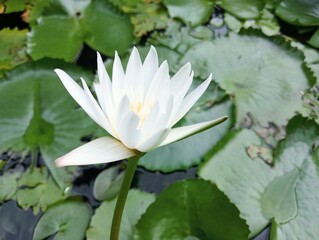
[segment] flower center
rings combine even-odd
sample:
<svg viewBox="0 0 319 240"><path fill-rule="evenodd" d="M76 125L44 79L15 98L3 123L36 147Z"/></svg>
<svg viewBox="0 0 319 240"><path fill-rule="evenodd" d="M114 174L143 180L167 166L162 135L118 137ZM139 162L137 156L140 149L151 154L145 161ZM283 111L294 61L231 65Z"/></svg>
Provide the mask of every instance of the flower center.
<svg viewBox="0 0 319 240"><path fill-rule="evenodd" d="M137 114L140 120L138 127L139 128L141 128L145 121L149 113L152 106L152 104L148 104L147 106L140 101L136 102L130 102L130 106L131 110Z"/></svg>

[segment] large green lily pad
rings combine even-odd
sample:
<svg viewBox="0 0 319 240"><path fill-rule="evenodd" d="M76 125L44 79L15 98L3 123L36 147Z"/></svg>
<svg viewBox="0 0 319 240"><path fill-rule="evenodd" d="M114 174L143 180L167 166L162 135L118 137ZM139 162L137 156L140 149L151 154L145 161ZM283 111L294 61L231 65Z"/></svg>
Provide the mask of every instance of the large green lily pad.
<svg viewBox="0 0 319 240"><path fill-rule="evenodd" d="M317 0L282 0L276 9L276 13L279 17L288 22L295 25L306 26L319 26L319 5Z"/></svg>
<svg viewBox="0 0 319 240"><path fill-rule="evenodd" d="M78 68L72 67L61 62L45 60L45 61L29 63L17 68L12 71L7 73L5 78L0 83L0 93L2 100L0 103L1 114L0 115L0 151L10 150L14 152L21 152L27 149L32 149L39 147L43 158L52 175L61 188L70 184L73 176L68 173L72 168L56 168L53 162L56 158L66 153L81 144L80 138L89 134L94 131L95 126L82 110L76 108L76 103L69 95L52 69L58 67L63 68L76 78L80 75L89 80L93 76Z"/></svg>
<svg viewBox="0 0 319 240"><path fill-rule="evenodd" d="M221 240L234 239L238 240L243 239L247 239L248 229L244 220L239 217L239 211L217 187L206 181L195 179L178 182L170 186L162 192L153 204L151 204L136 226L136 239L151 239L155 240L164 239L221 239Z"/></svg>
<svg viewBox="0 0 319 240"><path fill-rule="evenodd" d="M289 122L287 129L288 136L279 145L275 152L275 167L272 168L261 159L257 157L253 159L248 156L247 149L249 146L263 144L255 133L249 130L242 130L234 134L230 134L227 139L213 150L207 162L202 165L199 171L200 176L215 183L230 199L239 209L243 218L247 221L251 232L250 236L254 236L270 223L268 222L273 221L273 239L291 239L298 236L298 239L311 239L318 234L319 215L318 208L314 207L318 205L318 193L319 179L317 170L318 164L317 158L313 156L313 152L316 147L315 143L319 140L317 133L319 131L319 127L316 123L297 116ZM277 196L271 198L269 194L276 192ZM285 207L279 206L286 203Z"/></svg>
<svg viewBox="0 0 319 240"><path fill-rule="evenodd" d="M138 190L131 189L128 194L128 196L124 210L120 230L120 240L129 240L133 239L133 234L135 227L135 225L141 216L146 210L151 203L155 200L155 196L149 193L145 193ZM91 221L90 226L87 231L87 240L102 240L110 238L110 232L113 214L116 202L116 198L111 201L104 201L96 211Z"/></svg>
<svg viewBox="0 0 319 240"><path fill-rule="evenodd" d="M54 205L46 211L39 221L34 231L33 240L39 240L46 239L51 236L55 235L53 239L57 240L62 239L84 239L86 229L89 223L92 213L92 208L86 203L76 199L69 199L71 200Z"/></svg>
<svg viewBox="0 0 319 240"><path fill-rule="evenodd" d="M211 16L214 7L213 2L212 2L208 0L200 0L194 1L190 0L184 1L186 0L165 0L164 3L168 9L168 11L171 17L176 17L181 19L184 23L189 24L189 23L193 26L199 25L207 21L208 21Z"/></svg>
<svg viewBox="0 0 319 240"><path fill-rule="evenodd" d="M111 7L107 2L98 0L86 1L55 1L44 7L43 12L43 16L39 17L36 21L31 22L31 31L28 37L28 52L35 61L45 57L59 58L69 61L73 61L82 48L83 41L96 50L107 55L113 55L116 49L119 53L123 53L131 44L133 40L133 28L128 18L124 15L120 14Z"/></svg>
<svg viewBox="0 0 319 240"><path fill-rule="evenodd" d="M305 111L301 97L301 91L307 89L310 85L308 77L303 68L303 57L302 53L284 43L282 39L278 38L275 41L253 32L240 35L230 33L228 37L217 38L212 42L204 41L194 46L187 52L182 60L183 62L190 61L195 69L195 74L199 74L203 77L212 72L216 80L227 93L234 96L237 126L241 125L247 118L251 118L258 123L266 127L270 121L278 125L284 125L295 113Z"/></svg>

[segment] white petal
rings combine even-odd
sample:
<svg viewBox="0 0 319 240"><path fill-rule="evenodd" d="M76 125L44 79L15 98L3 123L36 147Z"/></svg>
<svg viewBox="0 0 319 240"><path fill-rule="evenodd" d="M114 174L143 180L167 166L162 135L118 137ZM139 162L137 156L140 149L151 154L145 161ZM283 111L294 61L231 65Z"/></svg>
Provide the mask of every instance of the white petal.
<svg viewBox="0 0 319 240"><path fill-rule="evenodd" d="M61 167L63 166L82 165L94 164L111 162L131 157L137 155L134 151L126 147L119 141L111 137L101 137L77 148L65 155L59 158L55 162L56 166Z"/></svg>
<svg viewBox="0 0 319 240"><path fill-rule="evenodd" d="M97 51L97 57L98 73L99 83L95 83L101 85L101 94L103 101L99 103L101 106L104 105L103 109L108 117L108 118L112 125L113 122L114 124L114 107L111 82L109 77L107 73L101 57L99 53Z"/></svg>
<svg viewBox="0 0 319 240"><path fill-rule="evenodd" d="M192 71L190 76L188 77L184 83L184 84L179 91L175 94L174 95L174 103L173 107L169 120L170 124L173 121L176 115L176 114L180 107L182 102L192 83L193 79L193 75L194 75L193 71Z"/></svg>
<svg viewBox="0 0 319 240"><path fill-rule="evenodd" d="M138 129L138 127L140 120L138 116L133 112L132 111L128 111L125 115L120 122L117 130L121 141L122 141L124 145L131 149L135 149L138 144L139 144L141 137L141 130Z"/></svg>
<svg viewBox="0 0 319 240"><path fill-rule="evenodd" d="M152 45L146 57L142 67L143 78L144 80L144 85L145 89L148 89L153 78L155 74L158 69L158 58L156 50Z"/></svg>
<svg viewBox="0 0 319 240"><path fill-rule="evenodd" d="M167 137L168 136L171 129L164 129L162 130L161 130L151 136L139 145L138 145L136 149L142 152L148 152L154 149L160 145Z"/></svg>
<svg viewBox="0 0 319 240"><path fill-rule="evenodd" d="M181 104L172 123L172 126L178 122L190 109L202 95L205 91L210 83L212 78L212 74L210 74L210 76L199 86L185 97L185 98Z"/></svg>
<svg viewBox="0 0 319 240"><path fill-rule="evenodd" d="M148 90L146 94L145 101L146 102L153 102L158 99L160 91L161 90L158 90L162 88L162 84L166 82L169 78L169 72L167 61L164 61L159 68L154 77Z"/></svg>
<svg viewBox="0 0 319 240"><path fill-rule="evenodd" d="M122 97L124 85L124 80L125 76L124 71L122 66L121 61L119 57L117 52L115 52L115 56L113 65L112 76L112 86L114 101L115 101L117 105Z"/></svg>
<svg viewBox="0 0 319 240"><path fill-rule="evenodd" d="M135 99L136 97L140 96L140 92L144 92L144 89L140 89L137 84L141 84L139 81L140 75L142 68L142 63L140 57L140 56L136 47L133 47L133 49L128 61L126 70L125 75L125 83L124 81L125 86L125 90L131 101L135 102L139 100Z"/></svg>
<svg viewBox="0 0 319 240"><path fill-rule="evenodd" d="M54 71L56 72L65 87L69 93L74 99L89 116L99 125L103 128L108 131L107 127L105 125L104 121L107 121L107 118L99 113L99 107L93 104L86 92L66 73L63 71L59 69L55 69Z"/></svg>
<svg viewBox="0 0 319 240"><path fill-rule="evenodd" d="M142 126L143 136L144 137L148 137L154 130L154 126L156 126L156 124L160 115L160 108L159 103L157 100L153 105Z"/></svg>
<svg viewBox="0 0 319 240"><path fill-rule="evenodd" d="M210 121L200 123L182 127L172 129L170 133L166 139L165 139L160 146L164 146L171 143L182 140L195 134L199 133L215 126L223 122L227 119L227 116L223 116L223 117Z"/></svg>
<svg viewBox="0 0 319 240"><path fill-rule="evenodd" d="M110 124L108 119L104 114L104 113L99 106L89 89L84 79L82 77L81 79L84 90L85 94L86 93L88 100L88 101L93 106L91 107L95 113L95 115L99 122L99 125L112 135L114 135Z"/></svg>
<svg viewBox="0 0 319 240"><path fill-rule="evenodd" d="M177 94L185 85L185 83L189 78L191 71L191 64L189 63L187 63L172 77L171 82L171 93L173 94Z"/></svg>

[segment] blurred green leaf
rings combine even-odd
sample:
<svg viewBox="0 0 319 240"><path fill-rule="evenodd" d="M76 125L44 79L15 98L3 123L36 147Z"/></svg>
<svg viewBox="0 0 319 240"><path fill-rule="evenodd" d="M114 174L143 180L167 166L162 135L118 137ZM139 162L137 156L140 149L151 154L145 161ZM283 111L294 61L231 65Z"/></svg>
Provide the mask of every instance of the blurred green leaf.
<svg viewBox="0 0 319 240"><path fill-rule="evenodd" d="M216 39L212 42L204 41L194 46L187 52L181 61L184 62L190 61L194 69L195 75L207 76L211 71L222 89L223 89L229 94L234 96L237 126L242 124L249 117L261 125L265 126L270 122L280 125L284 125L296 112L302 112L306 110L303 106L300 92L306 89L310 86L310 80L302 66L303 62L303 57L301 52L288 46L279 38L272 40L254 32L250 32L242 35L230 34L229 36Z"/></svg>
<svg viewBox="0 0 319 240"><path fill-rule="evenodd" d="M112 56L114 55L115 50L119 52L119 54L124 53L131 44L133 40L133 27L127 17L119 14L111 10L109 6L106 1L92 0L89 6L85 9L83 13L83 17L80 23L83 29L84 39L87 44L93 48L107 55Z"/></svg>
<svg viewBox="0 0 319 240"><path fill-rule="evenodd" d="M0 176L0 203L4 203L3 202L14 198L17 190L18 188L17 179L21 176L21 172L17 172L13 173L9 172L5 172L4 174Z"/></svg>
<svg viewBox="0 0 319 240"><path fill-rule="evenodd" d="M233 15L238 17L242 19L252 19L257 18L260 14L261 10L264 8L265 2L262 0L221 0L216 3L218 4L225 10Z"/></svg>
<svg viewBox="0 0 319 240"><path fill-rule="evenodd" d="M49 208L43 215L39 221L35 229L33 237L34 240L39 240L46 239L51 236L55 234L54 239L58 240L61 239L84 239L86 229L89 223L92 213L92 209L88 204L78 200L68 200L68 201L56 204Z"/></svg>
<svg viewBox="0 0 319 240"><path fill-rule="evenodd" d="M239 211L217 187L206 181L193 179L178 182L170 186L161 193L153 204L151 204L136 226L136 239L209 239L234 239L238 240L247 238L249 232L245 221L239 217Z"/></svg>
<svg viewBox="0 0 319 240"><path fill-rule="evenodd" d="M282 0L276 9L276 15L277 15L285 21L292 24L299 26L318 26L319 24L319 4L317 0Z"/></svg>
<svg viewBox="0 0 319 240"><path fill-rule="evenodd" d="M128 194L128 196L124 210L122 220L120 231L120 240L126 240L133 239L134 226L138 221L141 216L146 210L151 203L155 200L155 196L149 193L145 193L138 190L131 189ZM116 202L116 198L111 201L104 201L96 211L91 221L90 226L87 231L87 235L86 236L88 240L104 240L110 238L110 232L113 214Z"/></svg>
<svg viewBox="0 0 319 240"><path fill-rule="evenodd" d="M66 16L47 16L40 19L37 24L32 27L32 30L28 36L28 52L35 61L44 57L58 58L63 59L67 61L73 61L79 52L82 46L82 36L80 30L80 26L77 20Z"/></svg>
<svg viewBox="0 0 319 240"><path fill-rule="evenodd" d="M167 8L170 15L172 17L180 18L183 22L187 24L189 23L193 26L197 26L202 24L208 21L210 18L212 14L214 5L212 1L206 0L199 0L195 1L189 0L164 0L164 3Z"/></svg>
<svg viewBox="0 0 319 240"><path fill-rule="evenodd" d="M5 69L10 69L14 67L15 66L27 61L29 59L26 55L26 50L25 46L26 42L26 38L27 30L18 30L17 28L13 29L9 29L5 28L0 31L0 70Z"/></svg>
<svg viewBox="0 0 319 240"><path fill-rule="evenodd" d="M93 194L96 199L100 201L107 200L109 200L113 198L117 195L119 191L124 177L125 171L119 172L119 167L118 165L106 169L104 170L96 177L93 188Z"/></svg>
<svg viewBox="0 0 319 240"><path fill-rule="evenodd" d="M56 184L50 176L49 178L46 168L29 168L21 177L18 181L18 185L20 189L17 192L16 197L18 204L24 209L28 209L32 207L34 214L38 214L40 210L45 211L51 205L58 201L65 199L67 196Z"/></svg>
<svg viewBox="0 0 319 240"><path fill-rule="evenodd" d="M319 48L319 28L318 28L309 40L308 43L312 46L318 48Z"/></svg>
<svg viewBox="0 0 319 240"><path fill-rule="evenodd" d="M1 3L4 4L5 8L5 13L8 14L10 13L23 11L25 8L26 0L19 0L11 1L5 0L1 0Z"/></svg>
<svg viewBox="0 0 319 240"><path fill-rule="evenodd" d="M50 4L42 6L39 10L43 16L36 16L36 21L31 21L31 31L28 37L28 52L35 61L44 57L59 58L68 61L73 61L81 49L83 42L87 43L91 47L96 50L109 56L113 55L116 49L120 54L126 51L133 41L133 28L128 18L114 10L107 2L98 0L86 1L78 1L71 0L67 1L62 1L50 2Z"/></svg>
<svg viewBox="0 0 319 240"><path fill-rule="evenodd" d="M56 168L53 162L56 158L68 152L81 144L80 138L94 132L94 125L92 122L81 109L75 109L76 103L69 95L53 71L54 68L59 67L65 70L77 79L79 75L87 79L92 79L92 75L78 68L57 61L45 60L46 61L34 62L22 65L10 72L6 73L6 77L0 82L0 94L2 98L0 105L1 112L0 117L0 147L1 151L10 150L20 152L28 148L34 148L39 146L44 160L55 180L62 189L71 183L73 177L72 168Z"/></svg>

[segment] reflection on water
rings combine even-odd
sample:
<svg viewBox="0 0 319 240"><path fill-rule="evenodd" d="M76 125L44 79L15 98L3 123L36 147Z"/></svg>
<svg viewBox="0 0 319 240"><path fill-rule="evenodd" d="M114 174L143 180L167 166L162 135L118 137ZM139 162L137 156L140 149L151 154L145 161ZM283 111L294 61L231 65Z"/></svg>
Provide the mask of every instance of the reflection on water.
<svg viewBox="0 0 319 240"><path fill-rule="evenodd" d="M31 210L25 211L17 206L16 201L9 201L0 206L0 240L23 240L32 239L33 231L41 215L42 214L34 215Z"/></svg>

